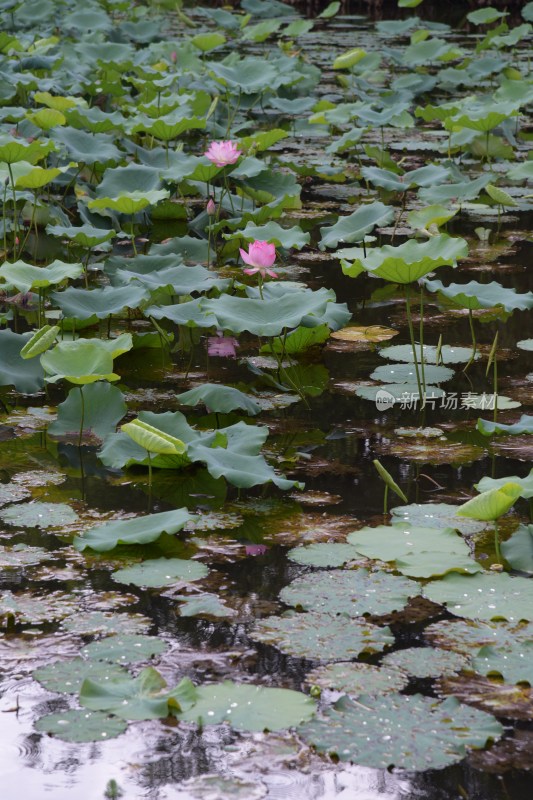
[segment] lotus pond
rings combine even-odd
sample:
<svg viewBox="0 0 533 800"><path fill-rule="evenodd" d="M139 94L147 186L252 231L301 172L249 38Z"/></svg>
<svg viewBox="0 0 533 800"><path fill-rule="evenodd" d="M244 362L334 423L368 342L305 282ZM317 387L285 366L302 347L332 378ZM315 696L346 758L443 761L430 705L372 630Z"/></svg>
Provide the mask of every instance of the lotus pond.
<svg viewBox="0 0 533 800"><path fill-rule="evenodd" d="M4 800L128 798L163 800L291 798L385 800L520 800L533 789L533 417L532 142L530 54L533 2L513 11L453 6L453 19L426 19L422 0L399 0L391 19L376 21L324 2L314 19L277 0L246 0L222 8L165 0L143 3L116 0L0 0L0 205L0 578L1 781Z"/></svg>

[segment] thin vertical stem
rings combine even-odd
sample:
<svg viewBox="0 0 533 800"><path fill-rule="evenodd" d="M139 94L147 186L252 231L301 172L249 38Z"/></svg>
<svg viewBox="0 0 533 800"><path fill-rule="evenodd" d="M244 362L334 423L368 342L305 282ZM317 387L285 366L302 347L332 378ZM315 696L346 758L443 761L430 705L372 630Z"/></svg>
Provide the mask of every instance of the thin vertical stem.
<svg viewBox="0 0 533 800"><path fill-rule="evenodd" d="M85 410L84 396L83 391L83 386L79 385L80 396L81 406L81 414L79 435L78 442L78 447L81 447L82 443L83 435L84 424Z"/></svg>
<svg viewBox="0 0 533 800"><path fill-rule="evenodd" d="M423 403L422 387L421 383L419 367L418 363L416 346L415 342L413 325L412 321L410 301L409 284L405 284L406 311L412 351L413 354L415 370L420 402Z"/></svg>
<svg viewBox="0 0 533 800"><path fill-rule="evenodd" d="M425 371L424 342L423 324L424 320L423 318L424 302L424 289L422 285L420 287L420 312L419 329L420 351L421 376L421 380L424 392L426 391Z"/></svg>

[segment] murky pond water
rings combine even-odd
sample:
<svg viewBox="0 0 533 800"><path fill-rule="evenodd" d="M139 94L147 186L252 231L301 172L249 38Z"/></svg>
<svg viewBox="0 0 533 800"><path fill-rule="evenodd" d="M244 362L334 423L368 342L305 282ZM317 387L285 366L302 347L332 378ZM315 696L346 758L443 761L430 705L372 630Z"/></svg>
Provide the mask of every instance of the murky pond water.
<svg viewBox="0 0 533 800"><path fill-rule="evenodd" d="M43 1L0 5L7 20L0 55L0 173L4 178L0 366L0 564L2 637L0 641L0 786L4 800L125 798L159 800L294 798L301 800L519 800L531 796L533 747L531 541L532 326L531 81L529 58L533 4L507 24L503 15L425 23L419 8L390 24L350 13L309 21L274 1L246 0L235 13L192 6L183 14L117 2L90 2L85 9ZM238 252L258 240L275 244L278 278L243 274ZM210 142L233 139L246 153L217 171L202 155ZM454 514L477 490L497 504L463 517ZM361 208L376 218L337 227ZM215 384L199 401L176 394ZM449 287L474 281L469 296Z"/></svg>

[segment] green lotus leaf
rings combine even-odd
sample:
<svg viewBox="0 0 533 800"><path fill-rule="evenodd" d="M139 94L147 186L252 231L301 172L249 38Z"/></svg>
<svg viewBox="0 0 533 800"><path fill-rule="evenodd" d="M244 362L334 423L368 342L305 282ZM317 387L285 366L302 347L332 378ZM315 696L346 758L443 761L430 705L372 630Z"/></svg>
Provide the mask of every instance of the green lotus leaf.
<svg viewBox="0 0 533 800"><path fill-rule="evenodd" d="M381 615L401 610L410 599L420 593L420 584L406 578L394 576L387 573L372 573L365 569L361 568L354 570L332 570L310 573L296 579L281 591L280 597L285 603L311 611L335 614L342 614L354 617L366 614Z"/></svg>
<svg viewBox="0 0 533 800"><path fill-rule="evenodd" d="M334 542L330 543L324 542L317 542L309 545L296 547L289 550L287 554L289 559L303 565L326 568L337 567L341 567L348 562L358 559L361 554L351 544Z"/></svg>
<svg viewBox="0 0 533 800"><path fill-rule="evenodd" d="M124 193L116 197L100 197L89 201L88 206L91 209L107 209L117 211L122 214L133 215L158 202L169 197L170 193L166 190L152 190L150 191L132 191L128 193Z"/></svg>
<svg viewBox="0 0 533 800"><path fill-rule="evenodd" d="M43 142L38 140L29 143L22 139L16 139L5 136L0 136L0 163L4 162L8 164L13 164L20 161L28 162L34 164L43 159L51 152L56 149L54 143L50 141Z"/></svg>
<svg viewBox="0 0 533 800"><path fill-rule="evenodd" d="M474 355L472 349L465 347L444 345L437 354L437 346L427 345L423 345L423 350L424 362L428 364L435 364L439 354L439 363L447 365L451 364L467 362ZM380 356L395 361L414 362L413 350L410 344L403 345L394 345L379 349ZM420 352L420 345L416 342L416 349L418 356ZM480 357L479 353L475 353L475 360Z"/></svg>
<svg viewBox="0 0 533 800"><path fill-rule="evenodd" d="M467 19L475 25L483 25L490 24L508 15L508 12L503 12L491 7L485 7L487 8L482 8L467 14Z"/></svg>
<svg viewBox="0 0 533 800"><path fill-rule="evenodd" d="M44 108L32 113L27 114L28 119L35 125L45 131L48 131L57 126L62 126L66 124L66 117L62 112L56 109L48 108Z"/></svg>
<svg viewBox="0 0 533 800"><path fill-rule="evenodd" d="M463 655L449 650L427 647L410 647L386 655L382 661L383 667L394 667L416 678L435 678L456 673L469 667L470 659Z"/></svg>
<svg viewBox="0 0 533 800"><path fill-rule="evenodd" d="M286 336L274 338L268 343L262 346L260 350L261 353L282 353L289 355L301 353L316 345L324 343L330 337L330 327L325 323L312 328L299 326L292 331Z"/></svg>
<svg viewBox="0 0 533 800"><path fill-rule="evenodd" d="M533 161L526 161L512 167L507 173L507 176L510 180L515 181L528 180L533 179Z"/></svg>
<svg viewBox="0 0 533 800"><path fill-rule="evenodd" d="M173 599L179 602L179 612L180 616L185 617L197 616L202 617L231 617L236 616L237 612L224 603L217 595L205 592L192 595L173 595Z"/></svg>
<svg viewBox="0 0 533 800"><path fill-rule="evenodd" d="M30 170L16 179L15 185L17 189L28 189L35 191L54 181L57 176L66 170L66 168L52 168L44 169L38 166L33 166Z"/></svg>
<svg viewBox="0 0 533 800"><path fill-rule="evenodd" d="M38 719L34 724L35 730L53 735L61 740L72 743L80 743L102 741L115 738L124 733L128 724L122 720L97 712L89 712L82 709L72 709L67 711L47 715Z"/></svg>
<svg viewBox="0 0 533 800"><path fill-rule="evenodd" d="M518 528L508 540L501 544L501 549L502 553L506 560L513 569L524 573L533 574L533 525L526 525L522 524Z"/></svg>
<svg viewBox="0 0 533 800"><path fill-rule="evenodd" d="M340 9L342 3L338 2L330 2L326 7L317 17L324 19L329 19L336 15Z"/></svg>
<svg viewBox="0 0 533 800"><path fill-rule="evenodd" d="M177 109L175 111L155 119L147 118L133 126L132 132L136 133L141 131L149 134L158 140L168 142L177 138L186 131L196 129L204 129L206 126L206 120L197 117L187 118L183 116L185 112Z"/></svg>
<svg viewBox="0 0 533 800"><path fill-rule="evenodd" d="M104 661L116 664L128 664L146 660L156 655L160 655L168 650L168 645L159 637L140 634L116 634L92 642L81 649L81 656L86 659Z"/></svg>
<svg viewBox="0 0 533 800"><path fill-rule="evenodd" d="M402 490L394 480L392 476L380 462L378 459L374 459L373 464L379 475L388 489L395 493L400 499L407 503L408 499Z"/></svg>
<svg viewBox="0 0 533 800"><path fill-rule="evenodd" d="M494 103L489 107L482 106L478 107L469 107L468 113L463 113L449 119L446 123L447 126L457 126L471 129L482 132L488 132L510 117L516 115L516 110L508 104L502 104Z"/></svg>
<svg viewBox="0 0 533 800"><path fill-rule="evenodd" d="M301 658L323 661L342 661L359 657L363 653L378 653L395 641L389 627L379 627L364 620L343 615L337 617L327 613L292 613L281 617L269 617L257 622L250 635L252 639L271 645L288 654Z"/></svg>
<svg viewBox="0 0 533 800"><path fill-rule="evenodd" d="M115 386L102 382L85 384L82 388L83 398L78 387L72 388L65 401L58 405L57 414L57 419L49 425L47 431L49 435L62 437L75 436L78 440L80 436L80 430L82 426L82 436L89 433L102 440L110 433L114 432L119 421L123 418L127 411L123 393Z"/></svg>
<svg viewBox="0 0 533 800"><path fill-rule="evenodd" d="M166 433L147 423L138 418L121 426L121 430L126 433L134 442L147 451L159 454L174 455L181 455L186 452L187 447L183 441Z"/></svg>
<svg viewBox="0 0 533 800"><path fill-rule="evenodd" d="M62 622L60 628L76 635L119 634L146 634L153 624L150 618L138 613L124 613L93 611L79 613L75 616Z"/></svg>
<svg viewBox="0 0 533 800"><path fill-rule="evenodd" d="M412 228L426 230L431 226L439 227L445 224L457 214L457 210L446 208L440 205L431 205L424 208L409 212L407 216L408 221Z"/></svg>
<svg viewBox="0 0 533 800"><path fill-rule="evenodd" d="M189 710L176 714L180 720L197 723L201 725L227 723L237 730L253 731L260 732L264 730L275 731L293 727L304 721L308 720L314 715L316 708L315 702L303 693L291 690L273 688L248 684L235 684L229 680L222 683L202 686L196 688L197 698L195 703Z"/></svg>
<svg viewBox="0 0 533 800"><path fill-rule="evenodd" d="M278 247L282 247L286 249L294 248L299 250L310 242L310 233L304 233L299 226L293 226L290 228L284 228L274 221L272 221L260 227L249 222L243 230L238 231L226 234L223 234L223 238L230 240L235 239L242 239L246 241L252 241L256 240L270 242L274 244Z"/></svg>
<svg viewBox="0 0 533 800"><path fill-rule="evenodd" d="M268 37L277 32L283 21L279 19L268 19L246 27L243 36L243 40L253 41L259 43L265 41Z"/></svg>
<svg viewBox="0 0 533 800"><path fill-rule="evenodd" d="M334 60L333 69L348 69L356 64L367 55L366 51L361 48L356 48L343 53Z"/></svg>
<svg viewBox="0 0 533 800"><path fill-rule="evenodd" d="M466 241L460 238L453 238L446 235L438 235L427 242L420 244L412 239L396 247L388 245L369 251L366 257L361 250L361 257L355 259L351 265L343 263L343 273L354 278L363 270L371 274L392 282L404 284L418 280L437 268L444 265L456 266L457 259L467 255L468 249Z"/></svg>
<svg viewBox="0 0 533 800"><path fill-rule="evenodd" d="M513 197L503 190L489 183L485 188L487 193L498 205L506 207L516 207L519 205Z"/></svg>
<svg viewBox="0 0 533 800"><path fill-rule="evenodd" d="M451 201L460 203L465 201L474 200L478 197L481 192L491 180L491 173L484 174L473 180L461 181L450 184L444 184L433 187L423 188L419 191L418 196L421 202L429 204L440 203L445 203Z"/></svg>
<svg viewBox="0 0 533 800"><path fill-rule="evenodd" d="M148 289L137 283L130 283L130 286L118 287L106 286L100 289L87 290L70 287L61 292L55 292L50 295L51 299L60 307L65 317L81 320L91 319L94 315L99 319L105 319L111 315L120 314L125 308L136 309L148 298Z"/></svg>
<svg viewBox="0 0 533 800"><path fill-rule="evenodd" d="M72 242L86 248L92 248L110 240L116 235L117 231L97 228L88 224L80 226L47 225L46 232L51 235L67 239Z"/></svg>
<svg viewBox="0 0 533 800"><path fill-rule="evenodd" d="M533 468L528 475L523 478L514 475L496 479L487 476L482 478L480 482L474 485L474 488L479 492L486 492L492 489L499 489L507 483L511 483L519 485L521 488L521 496L527 499L531 499L533 496Z"/></svg>
<svg viewBox="0 0 533 800"><path fill-rule="evenodd" d="M403 381L408 384L412 385L416 384L416 373L414 362L410 363L390 364L378 366L370 376L370 380L382 381L386 383L393 383L398 384ZM426 382L432 385L448 381L455 376L454 371L447 367L428 365L424 365L424 375ZM427 390L426 394L431 394Z"/></svg>
<svg viewBox="0 0 533 800"><path fill-rule="evenodd" d="M529 415L522 415L518 422L510 424L498 423L491 420L478 419L477 426L477 430L481 433L487 436L494 435L520 435L533 433L533 416Z"/></svg>
<svg viewBox="0 0 533 800"><path fill-rule="evenodd" d="M525 339L517 342L516 345L519 349L530 352L533 351L533 339Z"/></svg>
<svg viewBox="0 0 533 800"><path fill-rule="evenodd" d="M232 411L241 409L251 415L255 415L261 412L261 406L257 403L248 395L233 387L225 386L220 384L207 383L177 395L176 398L180 403L189 406L194 406L200 403L204 404L209 412L222 413L229 413Z"/></svg>
<svg viewBox="0 0 533 800"><path fill-rule="evenodd" d="M353 214L340 218L333 226L321 228L321 239L319 246L321 250L337 246L340 241L350 243L360 241L377 226L387 225L394 217L395 213L394 209L379 202L374 202L356 210Z"/></svg>
<svg viewBox="0 0 533 800"><path fill-rule="evenodd" d="M217 31L195 35L191 40L191 43L198 49L203 52L208 52L220 46L226 42L226 37Z"/></svg>
<svg viewBox="0 0 533 800"><path fill-rule="evenodd" d="M533 642L533 623L509 623L500 621L492 623L483 622L466 619L446 619L432 624L424 629L424 639L435 646L452 650L470 656L481 648L488 645L498 648L508 649L525 642Z"/></svg>
<svg viewBox="0 0 533 800"><path fill-rule="evenodd" d="M510 482L504 484L499 488L492 489L482 493L457 508L456 515L484 521L489 521L496 520L510 509L521 495L522 487L518 484Z"/></svg>
<svg viewBox="0 0 533 800"><path fill-rule="evenodd" d="M504 619L516 623L522 620L531 620L533 616L533 583L526 578L512 577L505 573L481 574L466 576L450 573L440 580L429 583L423 589L423 595L434 602L446 604L449 612L457 616L478 620L495 620Z"/></svg>
<svg viewBox="0 0 533 800"><path fill-rule="evenodd" d="M94 134L68 127L55 129L51 135L54 141L63 147L71 159L77 162L92 165L97 163L104 164L111 162L120 162L123 153L114 145L113 137L105 134Z"/></svg>
<svg viewBox="0 0 533 800"><path fill-rule="evenodd" d="M187 509L182 508L166 512L161 512L127 520L112 521L90 529L84 535L75 537L73 544L77 549L82 551L89 548L98 552L106 552L113 549L120 544L145 544L156 541L163 533L173 534L178 532L189 522L195 521L196 517L188 513Z"/></svg>
<svg viewBox="0 0 533 800"><path fill-rule="evenodd" d="M13 333L10 329L0 330L0 386L14 386L17 391L26 394L32 394L41 390L44 384L44 372L39 360L26 359L21 355L21 351L32 337L32 333L24 334Z"/></svg>
<svg viewBox="0 0 533 800"><path fill-rule="evenodd" d="M513 289L503 287L500 283L493 281L487 284L483 284L476 281L471 281L466 284L451 284L446 287L439 280L425 280L424 285L429 291L437 293L460 307L471 309L491 308L502 306L506 311L511 312L518 309L523 310L533 308L533 291L520 294Z"/></svg>
<svg viewBox="0 0 533 800"><path fill-rule="evenodd" d="M420 392L417 383L402 383L400 384L388 384L360 385L356 387L355 394L358 396L375 403L384 400L388 403L392 402L405 403L409 406L409 404L420 402ZM427 385L422 393L426 400L429 407L431 407L432 402L445 397L445 392L441 389L433 386Z"/></svg>
<svg viewBox="0 0 533 800"><path fill-rule="evenodd" d="M24 359L30 359L46 351L55 341L60 330L59 326L54 326L46 325L34 332L20 351L20 356Z"/></svg>
<svg viewBox="0 0 533 800"><path fill-rule="evenodd" d="M147 560L129 567L123 568L112 573L113 580L122 583L126 583L144 587L159 588L182 582L192 582L204 578L208 573L207 567L198 561L173 558L160 558Z"/></svg>
<svg viewBox="0 0 533 800"><path fill-rule="evenodd" d="M164 691L168 685L159 672L152 667L147 667L141 671L137 677L128 677L107 682L103 682L97 678L87 677L82 684L80 692L80 704L93 711L105 711L126 720L147 720L167 717L171 709L175 713L188 710L197 700L197 692L189 678L185 678L171 691Z"/></svg>
<svg viewBox="0 0 533 800"><path fill-rule="evenodd" d="M511 646L504 649L491 646L483 646L473 660L472 665L476 672L490 677L501 676L505 684L526 683L533 687L533 642L515 643Z"/></svg>
<svg viewBox="0 0 533 800"><path fill-rule="evenodd" d="M80 339L73 341L64 341L59 343L52 349L41 355L41 363L46 375L46 382L53 383L63 379L78 385L88 384L101 380L114 381L120 378L113 371L113 356L100 339Z"/></svg>
<svg viewBox="0 0 533 800"><path fill-rule="evenodd" d="M444 503L429 503L419 504L415 503L405 506L397 506L390 511L394 522L399 521L408 525L443 529L452 528L467 536L483 530L487 527L485 523L472 519L457 516L456 511L461 506Z"/></svg>
<svg viewBox="0 0 533 800"><path fill-rule="evenodd" d="M96 678L111 682L122 679L129 674L124 668L118 665L100 661L76 658L64 661L57 661L35 670L32 674L33 678L43 685L48 691L72 694L78 694L81 685L87 677Z"/></svg>
<svg viewBox="0 0 533 800"><path fill-rule="evenodd" d="M481 571L481 567L471 558L469 549L463 538L450 528L416 527L394 525L390 526L366 527L348 535L348 541L360 555L384 561L393 561L397 570L410 577L425 578L443 575L451 571L473 573Z"/></svg>
<svg viewBox="0 0 533 800"><path fill-rule="evenodd" d="M47 91L42 92L34 92L33 99L35 103L44 105L50 108L63 112L69 109L77 107L78 103L80 103L80 99L76 97L69 97L57 95L53 95Z"/></svg>
<svg viewBox="0 0 533 800"><path fill-rule="evenodd" d="M24 504L14 504L3 508L0 512L0 518L5 522L12 525L20 527L37 527L45 529L51 527L61 527L72 523L78 520L78 514L68 505L64 503L55 503L36 501L32 501Z"/></svg>
<svg viewBox="0 0 533 800"><path fill-rule="evenodd" d="M389 694L382 698L362 695L355 702L344 696L334 707L325 711L323 716L299 727L298 732L300 737L320 752L334 755L339 759L378 769L403 768L414 772L442 768L462 760L470 747L483 748L489 740L500 738L504 729L493 716L460 703L454 697L439 703L433 698L416 695Z"/></svg>
<svg viewBox="0 0 533 800"><path fill-rule="evenodd" d="M400 691L409 683L408 675L404 671L388 664L384 667L361 663L352 663L340 662L319 667L306 675L306 683L326 689L339 691L352 696L369 695L379 696Z"/></svg>
<svg viewBox="0 0 533 800"><path fill-rule="evenodd" d="M150 306L144 309L145 316L157 319L168 319L178 325L182 325L193 328L210 328L218 325L218 320L213 312L205 308L205 302L203 298L200 300L192 300L187 302L164 306Z"/></svg>
<svg viewBox="0 0 533 800"><path fill-rule="evenodd" d="M55 260L45 267L39 267L31 265L20 260L14 263L4 262L0 268L0 277L7 283L15 287L21 292L39 289L46 289L69 279L74 279L83 274L82 264L78 263L71 264Z"/></svg>

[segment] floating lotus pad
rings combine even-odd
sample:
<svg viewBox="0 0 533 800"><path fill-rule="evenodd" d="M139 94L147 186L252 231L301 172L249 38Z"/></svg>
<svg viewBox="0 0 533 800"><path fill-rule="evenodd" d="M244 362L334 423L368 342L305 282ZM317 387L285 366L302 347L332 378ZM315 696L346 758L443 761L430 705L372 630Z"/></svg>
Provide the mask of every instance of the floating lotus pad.
<svg viewBox="0 0 533 800"><path fill-rule="evenodd" d="M140 614L132 614L108 612L94 611L90 612L79 612L74 618L64 620L61 624L61 628L72 633L83 635L110 634L139 634L146 633L153 624L151 619Z"/></svg>
<svg viewBox="0 0 533 800"><path fill-rule="evenodd" d="M115 717L111 717L103 713L97 712L91 712L84 709L73 709L68 711L47 715L37 720L34 725L35 730L53 735L62 740L72 743L80 743L102 741L116 737L126 731L127 723Z"/></svg>
<svg viewBox="0 0 533 800"><path fill-rule="evenodd" d="M218 684L197 687L197 700L190 710L178 714L178 718L184 721L193 722L203 725L228 722L234 729L260 732L264 730L276 731L296 726L303 721L309 720L315 714L316 706L314 701L302 693L296 691L243 684L236 684L228 681Z"/></svg>
<svg viewBox="0 0 533 800"><path fill-rule="evenodd" d="M124 668L118 665L96 660L87 660L79 658L68 660L58 661L35 670L31 675L48 690L54 692L62 692L70 694L77 694L85 678L92 677L105 682L111 682L122 679L128 674Z"/></svg>
<svg viewBox="0 0 533 800"><path fill-rule="evenodd" d="M423 595L434 602L446 604L449 611L457 616L483 620L507 619L509 622L533 619L533 583L524 578L512 577L505 573L479 574L468 577L451 573L440 580L426 585L423 590Z"/></svg>
<svg viewBox="0 0 533 800"><path fill-rule="evenodd" d="M533 525L520 525L516 532L506 541L501 546L501 551L506 560L513 569L532 575L533 573Z"/></svg>
<svg viewBox="0 0 533 800"><path fill-rule="evenodd" d="M505 649L488 646L482 647L472 662L473 668L478 672L489 677L500 676L506 684L527 683L533 687L533 642L514 643Z"/></svg>
<svg viewBox="0 0 533 800"><path fill-rule="evenodd" d="M429 647L413 647L396 651L385 656L382 662L383 667L394 667L416 678L434 678L444 675L453 674L469 667L470 659L462 654L447 650Z"/></svg>
<svg viewBox="0 0 533 800"><path fill-rule="evenodd" d="M118 664L136 663L160 654L167 650L168 646L163 640L156 637L139 634L116 634L90 644L84 647L80 654L87 659L95 659Z"/></svg>
<svg viewBox="0 0 533 800"><path fill-rule="evenodd" d="M470 550L462 538L452 528L411 527L407 525L402 526L398 525L390 526L366 527L348 535L348 541L361 555L384 561L394 561L397 570L411 577L426 578L443 575L451 571L471 573L479 572L483 569L470 557Z"/></svg>
<svg viewBox="0 0 533 800"><path fill-rule="evenodd" d="M320 542L304 546L297 547L290 550L287 555L293 561L300 564L316 567L330 568L333 567L340 567L350 561L357 559L360 555L356 548L349 544L341 543Z"/></svg>
<svg viewBox="0 0 533 800"><path fill-rule="evenodd" d="M311 611L323 613L344 614L355 617L365 614L382 615L401 610L410 598L420 594L420 585L414 581L386 573L374 573L362 568L354 570L330 570L307 574L295 580L281 591L280 597L283 602Z"/></svg>
<svg viewBox="0 0 533 800"><path fill-rule="evenodd" d="M466 620L444 620L429 625L424 631L424 639L437 646L469 655L485 646L506 649L525 643L533 643L533 622L510 623L502 621L491 623L464 619Z"/></svg>
<svg viewBox="0 0 533 800"><path fill-rule="evenodd" d="M457 516L456 512L461 506L444 503L433 503L419 504L415 503L405 506L396 506L391 510L392 522L400 521L413 526L441 528L452 528L467 536L480 532L487 527L486 523L476 520Z"/></svg>
<svg viewBox="0 0 533 800"><path fill-rule="evenodd" d="M16 544L11 547L0 546L0 568L4 569L9 568L21 568L38 564L45 560L53 558L53 554L49 551L39 547L34 547L23 544Z"/></svg>
<svg viewBox="0 0 533 800"><path fill-rule="evenodd" d="M0 512L0 517L5 522L12 525L20 527L35 527L44 528L59 527L71 524L79 519L78 515L71 507L64 503L49 503L37 501L30 501L32 502L14 504L3 508Z"/></svg>
<svg viewBox="0 0 533 800"><path fill-rule="evenodd" d="M132 566L124 568L112 573L113 580L122 583L134 584L138 586L160 588L180 582L190 582L202 579L209 573L205 565L197 561L174 558L160 558L148 560Z"/></svg>
<svg viewBox="0 0 533 800"><path fill-rule="evenodd" d="M82 536L75 537L73 544L77 549L82 551L88 548L101 552L106 552L113 549L119 544L146 544L157 540L164 532L171 534L179 532L187 523L195 521L195 516L188 513L187 509L182 508L166 512L162 512L132 519L112 521L90 529Z"/></svg>
<svg viewBox="0 0 533 800"><path fill-rule="evenodd" d="M360 765L377 769L402 768L411 771L439 769L462 760L470 747L483 748L489 740L500 738L504 728L490 715L461 704L452 697L442 703L420 695L399 695L389 694L382 698L363 695L356 702L344 697L321 717L300 726L298 732L302 739L322 753L334 754L342 761L351 761Z"/></svg>
<svg viewBox="0 0 533 800"><path fill-rule="evenodd" d="M406 672L394 666L388 665L384 667L361 663L353 663L339 662L319 667L306 675L306 683L319 686L323 689L337 690L353 696L358 696L363 694L380 695L401 691L410 681Z"/></svg>
<svg viewBox="0 0 533 800"><path fill-rule="evenodd" d="M473 350L468 347L443 345L440 351L440 357L439 364L445 365L469 362L473 355ZM410 344L394 345L380 349L380 356L395 361L414 362L415 358ZM429 364L437 364L437 347L423 344L422 350L424 361ZM420 359L420 344L416 342L416 349L417 359ZM480 354L476 353L474 359L480 359Z"/></svg>
<svg viewBox="0 0 533 800"><path fill-rule="evenodd" d="M258 622L251 632L252 639L274 646L283 652L297 657L322 661L346 660L359 657L363 653L372 653L379 652L395 641L389 627L379 627L363 620L341 616L337 617L324 613L309 612L267 618Z"/></svg>

